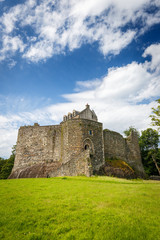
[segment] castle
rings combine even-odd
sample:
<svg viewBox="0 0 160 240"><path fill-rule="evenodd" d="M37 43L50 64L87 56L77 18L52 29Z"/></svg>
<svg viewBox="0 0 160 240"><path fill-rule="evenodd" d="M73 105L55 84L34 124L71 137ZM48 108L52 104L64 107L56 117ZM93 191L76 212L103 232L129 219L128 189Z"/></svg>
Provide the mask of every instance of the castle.
<svg viewBox="0 0 160 240"><path fill-rule="evenodd" d="M137 176L144 176L144 171L141 159L140 151L138 143L138 139L136 133L132 132L130 136L126 139L120 134L103 128L102 123L98 122L97 116L93 110L91 110L89 105L87 104L85 109L80 112L74 110L63 117L63 121L59 125L41 126L37 123L32 126L24 126L19 129L16 151L15 161L10 178L44 177L67 176L72 176L83 175L90 176L94 174L98 174L100 168L104 166L106 159L120 159L126 162L137 174Z"/></svg>

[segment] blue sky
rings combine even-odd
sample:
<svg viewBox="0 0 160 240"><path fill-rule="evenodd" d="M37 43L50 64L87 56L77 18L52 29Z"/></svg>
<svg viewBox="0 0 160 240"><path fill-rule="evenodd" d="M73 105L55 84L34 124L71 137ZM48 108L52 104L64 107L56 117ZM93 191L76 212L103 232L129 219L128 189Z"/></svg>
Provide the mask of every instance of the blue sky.
<svg viewBox="0 0 160 240"><path fill-rule="evenodd" d="M140 131L150 126L150 120L151 108L156 106L155 100L160 97L160 0L117 0L61 0L57 1L49 0L30 0L26 1L0 0L0 136L0 157L6 157L10 155L12 146L16 143L18 128L22 125L31 125L37 122L41 125L56 124L62 121L63 116L74 109L82 111L88 102L97 114L99 121L103 122L104 127L121 133L130 126L134 126Z"/></svg>

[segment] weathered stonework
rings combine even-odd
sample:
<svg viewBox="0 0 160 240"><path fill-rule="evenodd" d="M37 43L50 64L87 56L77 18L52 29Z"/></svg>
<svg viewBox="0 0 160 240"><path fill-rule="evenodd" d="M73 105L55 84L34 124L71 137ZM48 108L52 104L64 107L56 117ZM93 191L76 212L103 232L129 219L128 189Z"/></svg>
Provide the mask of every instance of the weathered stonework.
<svg viewBox="0 0 160 240"><path fill-rule="evenodd" d="M116 132L115 132L107 129L103 131L104 141L104 149L105 159L119 159L124 161L132 167L132 168L135 172L137 176L141 177L145 177L145 174L144 169L142 164L140 150L138 142L138 137L136 133L132 131L130 136L126 138L122 138L124 137L120 134Z"/></svg>
<svg viewBox="0 0 160 240"><path fill-rule="evenodd" d="M142 166L140 154L137 137L133 134L127 139L124 139L120 134L107 130L103 130L102 123L97 122L97 117L94 111L90 109L89 105L87 103L86 108L82 112L74 111L63 117L63 121L60 125L40 126L38 124L34 124L34 126L28 126L20 127L18 135L15 163L10 178L35 177L75 176L80 175L92 176L91 175L98 172L101 167L105 165L105 159L117 158L125 161L138 172L141 177L144 171Z"/></svg>

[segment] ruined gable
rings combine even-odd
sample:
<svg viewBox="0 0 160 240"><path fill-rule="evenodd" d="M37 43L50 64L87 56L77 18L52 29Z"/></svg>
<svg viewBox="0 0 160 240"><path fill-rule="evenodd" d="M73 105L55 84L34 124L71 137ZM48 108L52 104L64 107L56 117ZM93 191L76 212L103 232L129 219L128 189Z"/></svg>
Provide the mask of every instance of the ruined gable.
<svg viewBox="0 0 160 240"><path fill-rule="evenodd" d="M64 115L63 120L64 122L70 119L86 119L94 121L98 121L98 119L94 111L95 110L91 110L89 105L87 104L85 109L82 111L81 112L74 110L73 111L71 114L69 111L68 115Z"/></svg>

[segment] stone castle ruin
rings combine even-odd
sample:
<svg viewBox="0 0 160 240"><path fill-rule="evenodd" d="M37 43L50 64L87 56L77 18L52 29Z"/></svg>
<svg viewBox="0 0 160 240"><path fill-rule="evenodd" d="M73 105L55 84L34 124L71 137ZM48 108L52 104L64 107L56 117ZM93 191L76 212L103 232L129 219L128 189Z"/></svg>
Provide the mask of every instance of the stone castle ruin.
<svg viewBox="0 0 160 240"><path fill-rule="evenodd" d="M91 110L89 105L87 104L85 109L80 112L74 110L63 117L63 121L59 125L41 126L37 123L32 126L24 126L19 129L16 151L15 161L10 178L26 178L66 176L72 176L83 175L90 176L94 174L99 174L99 171L103 169L107 160L118 159L123 161L131 167L136 174L136 176L144 177L144 171L141 159L140 151L138 143L138 139L136 133L132 132L130 136L126 139L120 134L103 128L102 123L98 122L97 116L93 110Z"/></svg>

